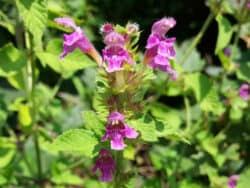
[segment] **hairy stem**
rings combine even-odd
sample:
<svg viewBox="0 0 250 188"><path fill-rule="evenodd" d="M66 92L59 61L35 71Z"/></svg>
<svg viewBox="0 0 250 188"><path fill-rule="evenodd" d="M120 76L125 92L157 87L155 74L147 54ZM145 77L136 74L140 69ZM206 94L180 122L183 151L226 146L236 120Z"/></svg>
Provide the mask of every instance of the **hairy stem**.
<svg viewBox="0 0 250 188"><path fill-rule="evenodd" d="M114 188L121 188L122 186L122 181L121 183L122 175L122 171L123 167L122 165L123 155L122 151L119 151L115 152L115 157L116 171L114 179Z"/></svg>
<svg viewBox="0 0 250 188"><path fill-rule="evenodd" d="M38 137L39 136L38 125L36 124L37 108L35 98L35 91L36 73L35 75L36 68L33 55L33 47L32 45L30 33L29 34L27 30L25 33L26 46L28 50L28 54L27 71L27 83L28 99L31 105L31 109L32 125L34 137L33 140L34 140L34 144L36 155L37 175L38 180L40 180L42 176L42 171L41 158L40 147Z"/></svg>

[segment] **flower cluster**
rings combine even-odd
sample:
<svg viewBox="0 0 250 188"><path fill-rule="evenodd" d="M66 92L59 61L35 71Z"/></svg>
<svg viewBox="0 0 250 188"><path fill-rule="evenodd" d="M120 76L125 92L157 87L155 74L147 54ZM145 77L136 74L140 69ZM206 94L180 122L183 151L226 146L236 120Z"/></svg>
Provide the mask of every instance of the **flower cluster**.
<svg viewBox="0 0 250 188"><path fill-rule="evenodd" d="M249 98L250 89L250 85L248 84L242 84L238 91L240 97L244 99L244 100L248 100Z"/></svg>
<svg viewBox="0 0 250 188"><path fill-rule="evenodd" d="M175 40L175 38L168 38L165 36L168 31L176 25L176 21L172 18L164 18L154 23L151 30L151 34L148 39L147 42L144 63L149 64L152 68L157 69L168 72L171 76L171 78L175 80L177 78L177 74L172 68L170 62L170 60L174 58L175 54L174 44Z"/></svg>
<svg viewBox="0 0 250 188"><path fill-rule="evenodd" d="M71 18L58 18L54 21L63 26L73 29L72 34L64 34L63 51L59 58L61 59L77 48L91 57L102 67L106 70L107 76L111 80L109 83L111 88L116 88L115 92L115 96L119 93L126 91L125 87L129 79L132 86L127 90L127 96L133 96L132 90L131 88L139 88L141 79L138 78L135 70L136 62L134 58L135 54L133 39L139 36L139 28L137 24L130 23L124 28L117 29L117 27L109 23L104 24L101 28L100 31L104 38L105 47L102 51L102 57L97 51L92 44L87 38L83 30L75 24ZM144 68L148 65L154 69L158 69L167 72L173 80L177 78L177 73L172 68L170 62L175 57L175 51L174 46L175 38L168 38L165 36L169 29L173 28L177 22L172 18L163 18L153 24L151 34L148 39L145 53L143 63ZM107 118L107 123L104 135L101 139L101 143L110 140L110 146L111 150L123 150L126 146L125 139L136 139L139 134L138 132L125 123L125 116L120 112L126 111L120 105L119 97L112 97L115 98L109 110L111 112ZM98 168L101 172L100 181L112 181L112 175L115 170L115 162L110 151L106 149L101 149L92 171L96 172ZM139 77L141 78L144 70L143 68L139 73ZM138 79L132 83L131 79ZM125 101L129 103L131 101Z"/></svg>
<svg viewBox="0 0 250 188"><path fill-rule="evenodd" d="M129 65L133 65L136 63L131 59L130 55L124 46L126 42L124 36L123 36L112 29L109 27L113 27L109 23L107 27L106 24L103 26L103 33L105 37L104 40L104 44L105 42L106 46L102 51L103 57L103 61L107 63L108 64L106 70L109 73L117 71L122 71L125 64ZM107 30L104 29L106 28Z"/></svg>

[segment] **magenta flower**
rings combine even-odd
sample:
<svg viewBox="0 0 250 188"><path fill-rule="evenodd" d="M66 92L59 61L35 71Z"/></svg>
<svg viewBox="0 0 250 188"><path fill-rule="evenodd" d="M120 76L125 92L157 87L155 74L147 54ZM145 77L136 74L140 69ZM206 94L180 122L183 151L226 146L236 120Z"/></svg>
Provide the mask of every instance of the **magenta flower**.
<svg viewBox="0 0 250 188"><path fill-rule="evenodd" d="M172 28L176 25L176 22L174 18L163 18L160 20L155 22L153 25L151 30L152 34L156 34L162 36L160 37L165 37L165 34Z"/></svg>
<svg viewBox="0 0 250 188"><path fill-rule="evenodd" d="M174 81L177 77L177 73L172 68L169 62L169 60L173 59L175 55L175 51L174 46L175 38L169 38L165 37L166 34L168 30L172 28L176 25L176 21L172 18L164 18L154 23L152 27L151 34L148 39L147 42L145 55L144 59L144 63L149 65L150 66L154 69L158 69L162 71L168 72Z"/></svg>
<svg viewBox="0 0 250 188"><path fill-rule="evenodd" d="M125 40L123 36L118 33L114 31L115 32L112 32L105 36L104 41L104 42L107 46L111 46L115 45L120 46L124 46L125 42Z"/></svg>
<svg viewBox="0 0 250 188"><path fill-rule="evenodd" d="M73 51L77 48L78 48L85 53L89 55L99 63L101 62L101 60L100 56L90 41L89 41L84 32L81 28L77 26L71 18L57 18L56 17L55 22L66 27L72 28L75 31L70 34L64 34L63 37L64 40L63 45L63 51L61 55L59 57L60 59L64 58L67 54Z"/></svg>
<svg viewBox="0 0 250 188"><path fill-rule="evenodd" d="M233 175L229 177L227 183L229 188L235 188L236 186L236 181L241 177L238 175Z"/></svg>
<svg viewBox="0 0 250 188"><path fill-rule="evenodd" d="M108 116L108 123L106 126L106 130L105 134L102 139L102 141L106 141L109 138L111 141L111 148L114 150L123 150L126 146L126 144L124 144L124 138L133 139L135 139L138 135L138 133L132 128L128 126L130 125L125 124L124 120L124 116L118 112L114 112Z"/></svg>
<svg viewBox="0 0 250 188"><path fill-rule="evenodd" d="M102 174L101 175L99 178L100 181L108 182L112 181L112 174L115 170L115 163L111 153L107 150L105 149L101 149L99 153L98 159L96 161L95 165L92 169L92 171L94 174L97 170L98 169L100 170Z"/></svg>
<svg viewBox="0 0 250 188"><path fill-rule="evenodd" d="M245 100L248 100L249 96L250 89L250 85L248 84L242 84L238 91L238 92L240 96L241 97Z"/></svg>
<svg viewBox="0 0 250 188"><path fill-rule="evenodd" d="M103 58L104 62L108 63L107 64L107 72L112 72L119 71L123 70L123 65L126 64L134 65L135 63L131 58L127 50L124 48L125 40L123 36L116 32L112 32L105 36L104 41L104 42L106 45L105 49L102 50Z"/></svg>

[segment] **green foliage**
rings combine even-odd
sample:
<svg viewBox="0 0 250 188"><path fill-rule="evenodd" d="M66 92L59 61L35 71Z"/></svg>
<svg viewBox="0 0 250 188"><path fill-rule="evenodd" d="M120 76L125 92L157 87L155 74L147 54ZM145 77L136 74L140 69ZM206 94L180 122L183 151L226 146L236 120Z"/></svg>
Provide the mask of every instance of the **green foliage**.
<svg viewBox="0 0 250 188"><path fill-rule="evenodd" d="M2 169L8 166L11 162L15 156L16 152L16 149L15 140L11 138L0 137L0 146L1 144L0 153L0 169ZM4 182L4 179L3 180Z"/></svg>
<svg viewBox="0 0 250 188"><path fill-rule="evenodd" d="M239 188L244 188L248 186L249 186L250 180L249 181L250 174L250 170L248 167L240 176L240 180L239 178L238 183L236 187Z"/></svg>
<svg viewBox="0 0 250 188"><path fill-rule="evenodd" d="M250 62L247 62L243 64L244 63L242 63L236 73L237 73L237 77L242 80L244 81L248 81L246 82L250 83Z"/></svg>
<svg viewBox="0 0 250 188"><path fill-rule="evenodd" d="M162 0L158 2L158 8L153 8L151 0L145 0L143 4L131 0L121 3L109 0L105 1L69 0L64 1L48 0L23 0L1 1L0 20L0 148L0 187L37 187L41 186L58 188L71 187L102 188L113 187L118 182L104 183L99 181L100 170L95 174L91 171L102 147L110 150L117 166L112 177L119 180L125 185L116 185L116 188L131 188L138 187L153 188L157 187L204 188L227 188L227 178L235 173L241 176L237 183L238 188L248 188L250 172L249 168L250 112L249 101L241 98L238 90L242 83L250 83L249 41L250 31L250 13L243 1L231 0L224 1L210 0L206 2L211 12L207 20L200 19L198 13L203 11L195 11L198 2L190 8L190 2L179 2L171 0L167 3ZM55 17L72 17L76 24L83 26L86 34L100 53L103 46L98 28L105 22L116 23L115 29L126 37L129 23L140 20L140 31L130 35L131 39L125 46L132 58L136 62L136 66L125 66L123 74L125 82L122 88L116 88L117 74L108 73L79 49L75 50L62 59L59 59L63 45L62 32L72 32L72 28L66 28L54 22ZM168 37L176 37L176 57L168 62L178 73L178 80L172 81L167 73L152 69L142 64L146 41L150 30L149 26L153 21L162 16L162 10L166 10L171 16L182 15L183 21L177 20L177 29L167 33ZM110 138L105 142L101 142L107 123L107 116L113 111L118 111L125 115L125 123L138 131L139 135L136 139L123 138L126 146L121 153L110 149ZM223 51L225 47L230 47L232 53L229 57ZM216 21L217 27L206 30L213 26L212 21ZM134 19L123 27L124 21ZM218 33L208 32L218 28ZM208 9L203 5L198 10ZM191 16L194 11L195 20ZM190 36L197 32L196 36Z"/></svg>
<svg viewBox="0 0 250 188"><path fill-rule="evenodd" d="M47 21L47 10L46 1L44 0L34 0L36 1L30 0L16 0L16 4L19 11L21 15L25 25L30 33L32 33L33 39L34 37L34 42L38 49L41 49L42 43L42 39L43 33L46 27Z"/></svg>
<svg viewBox="0 0 250 188"><path fill-rule="evenodd" d="M45 52L41 52L37 53L37 55L43 65L43 66L47 65L56 72L61 74L64 78L68 78L75 72L89 67L96 66L95 62L91 60L84 54L79 50L76 50L75 52L68 55L63 59L61 60L59 59L59 55L62 51L62 41L58 39L54 39L48 43L47 47Z"/></svg>
<svg viewBox="0 0 250 188"><path fill-rule="evenodd" d="M217 23L218 25L219 31L216 45L215 52L217 54L226 47L229 43L231 39L233 32L231 24L228 19L223 16L220 14L218 14L216 18Z"/></svg>
<svg viewBox="0 0 250 188"><path fill-rule="evenodd" d="M94 136L93 132L87 130L81 129L73 129L65 132L57 138L56 139L53 143L52 146L55 150L69 152L73 154L81 154L87 157L92 157L96 155L96 151L97 152L95 147L97 146L98 142L97 138Z"/></svg>
<svg viewBox="0 0 250 188"><path fill-rule="evenodd" d="M96 113L92 111L85 111L82 113L84 122L84 126L86 129L90 129L91 130L99 136L101 137L103 134L105 126L98 118Z"/></svg>
<svg viewBox="0 0 250 188"><path fill-rule="evenodd" d="M193 73L195 74L190 74L186 76L185 80L185 84L187 87L192 89L199 104L202 110L206 111L207 112L213 112L213 113L218 115L222 113L223 113L224 109L221 103L220 102L218 94L212 83L207 76L204 75L199 73Z"/></svg>
<svg viewBox="0 0 250 188"><path fill-rule="evenodd" d="M21 51L17 49L11 43L6 45L0 49L0 76L7 77L12 76L16 74L26 65L26 59Z"/></svg>

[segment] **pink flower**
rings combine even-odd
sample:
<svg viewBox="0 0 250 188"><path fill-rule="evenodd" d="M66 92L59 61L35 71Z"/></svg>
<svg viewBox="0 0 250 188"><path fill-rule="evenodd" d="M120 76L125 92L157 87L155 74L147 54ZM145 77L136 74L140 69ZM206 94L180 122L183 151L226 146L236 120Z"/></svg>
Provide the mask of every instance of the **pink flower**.
<svg viewBox="0 0 250 188"><path fill-rule="evenodd" d="M242 84L238 91L239 94L244 100L248 100L249 96L250 89L250 85L248 84Z"/></svg>
<svg viewBox="0 0 250 188"><path fill-rule="evenodd" d="M236 181L241 177L238 175L233 175L229 177L227 183L229 188L235 188L236 186Z"/></svg>
<svg viewBox="0 0 250 188"><path fill-rule="evenodd" d="M106 45L105 49L102 50L103 58L104 62L108 63L107 64L107 72L112 72L119 71L123 70L123 65L126 64L134 65L135 63L131 58L128 52L124 47L125 43L125 40L123 36L118 33L114 31L105 36L104 41L104 42Z"/></svg>
<svg viewBox="0 0 250 188"><path fill-rule="evenodd" d="M148 39L147 42L145 55L144 59L144 63L149 65L150 66L154 69L160 69L161 71L165 71L169 73L170 74L172 79L175 80L177 77L177 73L172 68L169 62L169 60L174 58L175 54L174 44L175 40L175 38L169 38L165 37L167 31L175 26L176 22L173 18L164 18L154 23L152 27L151 34Z"/></svg>
<svg viewBox="0 0 250 188"><path fill-rule="evenodd" d="M130 57L129 53L122 47L118 45L113 45L115 46L109 46L104 49L103 48L102 54L103 52L103 59L108 65L106 70L108 71L106 72L112 72L119 71L123 70L123 63L128 63L132 65L136 63L130 58Z"/></svg>
<svg viewBox="0 0 250 188"><path fill-rule="evenodd" d="M96 161L95 165L92 170L92 171L94 174L97 170L98 169L100 170L102 174L99 178L100 181L108 182L112 181L112 174L115 170L115 163L111 153L107 150L105 149L101 149L99 153L98 159Z"/></svg>
<svg viewBox="0 0 250 188"><path fill-rule="evenodd" d="M175 26L176 24L176 22L174 18L163 18L160 20L155 22L153 25L151 30L152 34L156 34L159 35L163 37L165 37L165 35L168 31L169 30Z"/></svg>
<svg viewBox="0 0 250 188"><path fill-rule="evenodd" d="M118 33L114 31L115 32L112 32L105 36L104 41L104 42L107 46L111 46L115 45L120 46L124 46L125 42L125 40L123 36Z"/></svg>
<svg viewBox="0 0 250 188"><path fill-rule="evenodd" d="M138 133L132 128L128 126L130 125L125 124L124 120L124 116L118 112L114 112L108 116L108 123L106 126L106 130L105 134L102 139L102 141L106 141L109 138L111 141L111 148L114 150L123 150L126 146L126 144L124 144L124 138L133 139L135 139L138 135Z"/></svg>
<svg viewBox="0 0 250 188"><path fill-rule="evenodd" d="M57 18L56 17L55 22L66 27L72 28L75 31L70 34L64 34L63 37L64 40L63 45L63 51L61 55L59 57L60 59L64 58L67 54L73 51L77 48L78 48L85 53L89 55L99 63L101 62L101 60L100 56L90 41L89 41L84 32L81 28L77 26L71 18Z"/></svg>
<svg viewBox="0 0 250 188"><path fill-rule="evenodd" d="M250 1L248 1L247 6L248 9L250 9Z"/></svg>

